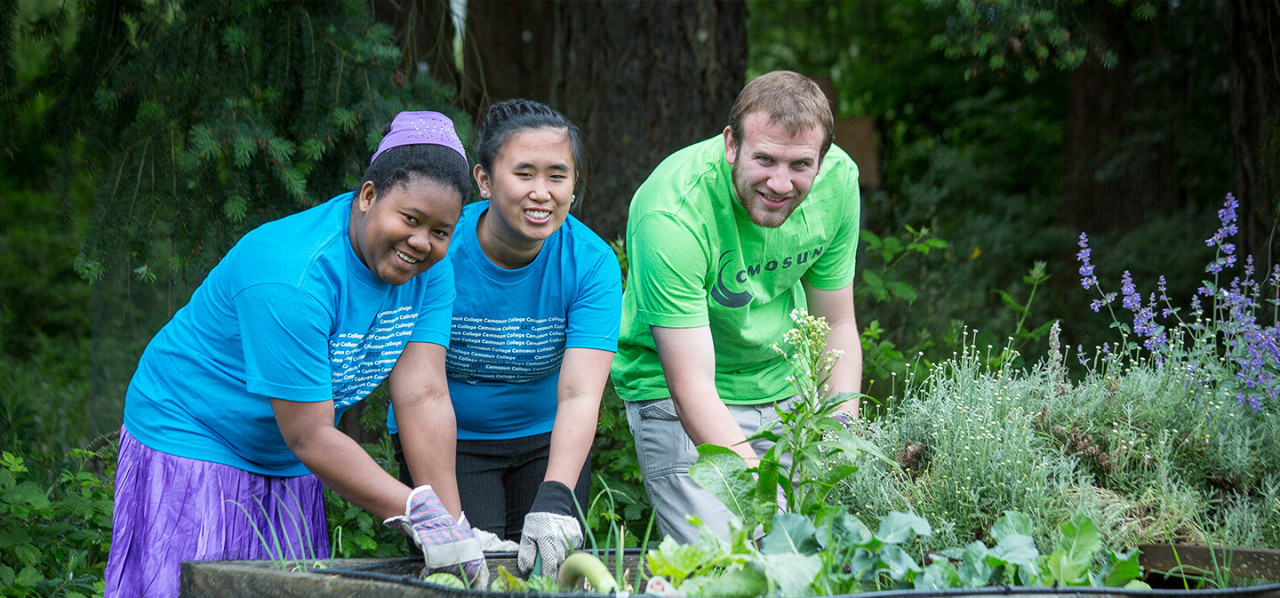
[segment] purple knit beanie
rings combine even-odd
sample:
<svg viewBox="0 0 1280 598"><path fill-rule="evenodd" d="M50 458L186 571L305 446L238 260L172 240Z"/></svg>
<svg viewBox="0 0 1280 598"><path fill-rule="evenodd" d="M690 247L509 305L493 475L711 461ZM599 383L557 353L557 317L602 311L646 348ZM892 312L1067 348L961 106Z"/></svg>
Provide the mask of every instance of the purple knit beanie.
<svg viewBox="0 0 1280 598"><path fill-rule="evenodd" d="M381 153L394 147L409 145L428 144L439 145L452 149L461 155L469 171L469 167L463 147L450 119L441 113L432 111L400 112L394 119L389 132L382 140L370 161L371 165Z"/></svg>

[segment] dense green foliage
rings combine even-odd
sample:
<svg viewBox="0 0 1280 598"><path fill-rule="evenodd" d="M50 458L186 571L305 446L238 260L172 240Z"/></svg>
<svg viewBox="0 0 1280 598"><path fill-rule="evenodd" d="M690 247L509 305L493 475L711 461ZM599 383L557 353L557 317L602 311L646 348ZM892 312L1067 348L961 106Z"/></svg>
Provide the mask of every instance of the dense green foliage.
<svg viewBox="0 0 1280 598"><path fill-rule="evenodd" d="M933 531L911 542L913 551L996 540L991 527L1007 509L1031 515L1040 555L1053 554L1062 526L1081 511L1096 520L1104 551L1158 538L1280 548L1280 487L1274 455L1250 447L1280 441L1274 408L1252 411L1235 402L1241 388L1204 383L1204 371L1176 368L1176 355L1091 358L1116 322L1088 313L1070 257L1079 231L1062 225L1062 195L1072 68L1123 59L1143 105L1128 114L1090 176L1117 181L1161 155L1178 192L1159 200L1139 224L1090 233L1100 280L1117 280L1126 268L1144 296L1156 290L1156 273L1165 274L1172 308L1185 317L1215 248L1196 243L1230 177L1223 13L1210 2L1154 3L1134 0L1113 3L751 0L752 73L783 67L831 78L839 98L838 114L876 119L883 185L866 193L856 292L866 360L864 390L880 402L862 436L900 465L862 458L858 476L817 475L826 485L787 488L796 511L839 499L863 522L913 510ZM19 0L0 19L0 438L7 453L0 469L0 595L96 594L109 540L112 450L91 457L75 449L118 427L123 392L145 340L177 309L208 267L246 230L349 189L391 114L408 107L453 113L451 91L402 73L391 30L370 20L364 2L279 3L268 0L75 0L47 2ZM640 545L651 522L626 421L616 394L604 398L593 456L597 496L587 515L596 546ZM409 555L403 538L331 492L327 495L335 556ZM388 470L395 471L386 442L364 444ZM1115 24L1123 46L1113 46L1096 31L1099 22ZM1050 349L1046 324L1061 321L1059 348ZM383 413L376 405L364 415L376 438ZM1229 381L1243 370L1216 369L1213 378ZM1275 323L1271 314L1258 311L1259 330ZM1137 328L1121 313L1131 342Z"/></svg>
<svg viewBox="0 0 1280 598"><path fill-rule="evenodd" d="M78 269L91 278L116 260L126 260L141 279L157 276L157 243L175 270L206 268L217 260L243 232L263 222L312 206L354 187L385 126L396 113L407 108L451 110L446 91L429 86L425 78L410 81L396 71L400 54L389 27L371 22L363 2L288 4L247 0L212 0L164 4L157 9L141 6L120 16L124 29L118 66L98 75L89 103L77 107L87 112L89 143L114 150L92 166L101 169L95 229Z"/></svg>
<svg viewBox="0 0 1280 598"><path fill-rule="evenodd" d="M832 80L838 99L837 116L874 117L882 185L863 194L864 229L899 236L906 227L925 228L950 246L895 272L919 292L913 301L887 304L858 302L860 323L878 322L879 336L912 360L920 350L929 362L944 359L960 349L964 325L981 335L981 344L1002 345L1024 314L1030 331L1053 319L1063 319L1063 338L1071 344L1100 342L1106 332L1066 291L1072 288L1070 246L1080 229L1068 226L1071 205L1062 203L1070 126L1078 133L1095 124L1088 113L1072 121L1069 101L1081 78L1081 60L1092 65L1122 49L1132 88L1124 92L1142 98L1104 138L1083 175L1101 183L1128 181L1161 159L1167 166L1157 175L1176 191L1156 199L1116 195L1115 204L1138 203L1148 215L1130 222L1113 221L1111 229L1086 231L1114 250L1099 260L1099 270L1115 277L1126 267L1146 281L1163 272L1171 288L1188 295L1198 284L1197 264L1205 250L1179 242L1212 221L1212 209L1231 180L1231 138L1224 110L1227 94L1223 14L1211 3L1158 4L1153 15L1148 2L1093 3L905 0L896 2L826 1L770 2L751 2L752 73L783 67ZM1031 289L1023 277L1042 261L1048 278L1028 314L1008 309L1002 292L1023 302ZM1109 48L1098 28L1106 25L1124 48ZM998 69L990 59L1020 46L1022 58L1006 55ZM1043 336L1022 346L1036 354L1045 350ZM859 270L874 266L874 253L861 252ZM1037 43L1049 53L1038 59Z"/></svg>
<svg viewBox="0 0 1280 598"><path fill-rule="evenodd" d="M102 579L111 528L112 494L110 485L103 483L102 477L114 474L115 446L108 444L97 452L75 451L68 455L68 463L34 463L6 450L0 457L0 596L89 596L102 594ZM86 469L86 464L107 465L107 470L100 474Z"/></svg>

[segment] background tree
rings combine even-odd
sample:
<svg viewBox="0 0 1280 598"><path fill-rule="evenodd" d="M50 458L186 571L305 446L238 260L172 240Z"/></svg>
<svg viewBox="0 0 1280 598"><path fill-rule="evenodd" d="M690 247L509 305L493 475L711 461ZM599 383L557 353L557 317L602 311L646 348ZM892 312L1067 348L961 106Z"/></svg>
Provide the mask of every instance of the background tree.
<svg viewBox="0 0 1280 598"><path fill-rule="evenodd" d="M719 133L727 122L732 101L745 82L747 52L745 4L737 1L695 0L668 2L617 2L605 0L558 1L537 3L471 0L468 7L463 93L471 112L479 116L490 102L518 95L542 101L558 109L584 130L591 165L587 190L574 213L606 240L622 236L631 195L658 162L678 148Z"/></svg>
<svg viewBox="0 0 1280 598"><path fill-rule="evenodd" d="M1275 229L1280 221L1280 0L1227 0L1226 5L1229 28L1229 71L1231 95L1231 125L1235 163L1235 191L1240 202L1242 236L1246 252L1260 258L1262 264L1274 264L1280 257L1280 237Z"/></svg>
<svg viewBox="0 0 1280 598"><path fill-rule="evenodd" d="M391 27L374 22L364 1L287 4L249 0L197 0L188 2L85 2L83 32L65 69L51 72L49 78L67 77L47 125L57 138L84 140L63 145L63 170L93 175L95 192L92 225L74 262L77 272L96 283L90 303L94 390L111 399L93 403L93 419L106 431L118 422L123 390L142 345L184 301L206 272L242 234L260 224L317 204L354 187L387 123L401 109L436 109L454 115L465 139L470 123L450 104L451 94L424 78L406 77Z"/></svg>

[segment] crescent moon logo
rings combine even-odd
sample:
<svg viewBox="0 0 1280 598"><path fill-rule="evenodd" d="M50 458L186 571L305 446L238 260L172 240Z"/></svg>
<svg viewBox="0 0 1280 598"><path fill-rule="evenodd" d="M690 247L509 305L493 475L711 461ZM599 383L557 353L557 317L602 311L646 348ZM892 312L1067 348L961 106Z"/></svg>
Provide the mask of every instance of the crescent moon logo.
<svg viewBox="0 0 1280 598"><path fill-rule="evenodd" d="M724 272L731 262L728 258L733 250L723 252L720 258L720 264L717 273L716 281L711 290L711 296L718 303L729 308L739 308L748 305L753 298L752 294L746 291L738 292L732 292L726 286L723 279Z"/></svg>

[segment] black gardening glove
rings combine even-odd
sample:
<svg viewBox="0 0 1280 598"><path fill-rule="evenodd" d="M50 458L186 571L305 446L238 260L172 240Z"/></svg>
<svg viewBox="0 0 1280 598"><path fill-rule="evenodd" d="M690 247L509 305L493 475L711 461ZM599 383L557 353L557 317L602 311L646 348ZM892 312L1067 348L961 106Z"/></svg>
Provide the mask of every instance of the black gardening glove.
<svg viewBox="0 0 1280 598"><path fill-rule="evenodd" d="M555 578L561 563L584 543L580 525L574 515L575 498L571 490L563 482L547 481L541 484L529 512L525 517L517 563L521 572L527 574L533 569L536 559L541 556L541 574Z"/></svg>

